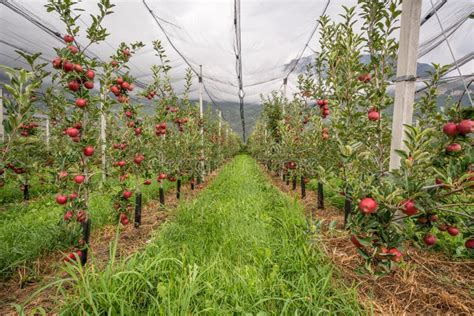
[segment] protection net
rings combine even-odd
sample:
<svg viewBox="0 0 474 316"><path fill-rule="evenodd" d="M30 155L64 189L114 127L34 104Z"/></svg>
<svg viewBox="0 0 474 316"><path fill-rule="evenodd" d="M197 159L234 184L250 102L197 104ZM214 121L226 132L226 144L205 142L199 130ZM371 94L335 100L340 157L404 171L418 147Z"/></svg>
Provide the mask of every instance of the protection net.
<svg viewBox="0 0 474 316"><path fill-rule="evenodd" d="M213 109L222 108L224 118L229 122L235 131L242 131L239 91L241 84L244 95L243 105L245 122L249 131L260 113L260 97L283 88L283 80L288 77L287 96L297 92L296 83L297 77L314 58L319 49L318 19L323 13L338 23L344 6L356 6L358 1L344 0L276 0L229 0L225 1L207 0L115 0L114 14L106 18L105 25L111 34L102 45L89 47L87 53L106 61L121 42L141 41L146 45L131 61L131 74L138 79L137 88L144 87L152 80L151 66L158 63L151 42L158 39L162 41L172 66L171 76L174 87L178 94L183 91L185 69L190 66L195 75L190 99L197 100L199 96L198 77L201 64L204 87L204 99ZM420 82L431 68L431 63L451 64L452 68L444 78L443 93L463 98L462 102L468 104L466 87L472 92L474 85L470 84L474 78L473 28L474 0L423 0L422 17L419 46L418 74ZM46 0L1 0L0 5L0 64L12 67L25 67L25 63L14 50L41 52L43 61L50 62L55 56L54 47L62 46L63 24L57 15L47 13L45 7ZM84 10L79 20L84 28L92 22L88 13L98 12L96 0L84 0L78 6ZM77 39L80 44L87 43L86 34L81 34Z"/></svg>

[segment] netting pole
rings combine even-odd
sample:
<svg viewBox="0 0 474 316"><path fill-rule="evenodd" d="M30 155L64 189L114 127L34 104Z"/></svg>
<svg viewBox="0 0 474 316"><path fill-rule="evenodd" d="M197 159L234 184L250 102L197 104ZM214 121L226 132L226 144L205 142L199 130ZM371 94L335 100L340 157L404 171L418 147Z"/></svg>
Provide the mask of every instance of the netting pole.
<svg viewBox="0 0 474 316"><path fill-rule="evenodd" d="M399 49L397 64L397 76L395 86L395 97L393 117L390 162L390 170L398 169L400 165L400 158L396 151L404 148L404 124L412 124L413 106L415 94L416 74L418 51L422 0L404 0L402 6Z"/></svg>
<svg viewBox="0 0 474 316"><path fill-rule="evenodd" d="M283 81L283 96L282 111L283 117L285 114L285 108L287 89L287 78L284 78ZM284 164L282 164L281 169L281 177L283 181L285 181L285 177ZM287 178L287 182L289 181ZM286 176L289 177L289 175ZM284 147L284 144L283 145ZM287 184L288 186L288 183Z"/></svg>
<svg viewBox="0 0 474 316"><path fill-rule="evenodd" d="M100 124L100 136L101 152L102 174L102 181L105 182L106 180L107 173L106 169L107 167L106 152L106 117L104 111L103 104L101 105ZM106 95L104 91L103 96L103 101L105 105L105 101Z"/></svg>
<svg viewBox="0 0 474 316"><path fill-rule="evenodd" d="M105 114L101 112L100 127L101 148L102 172L102 180L105 181L106 179L106 163L107 165L106 156L106 121Z"/></svg>
<svg viewBox="0 0 474 316"><path fill-rule="evenodd" d="M46 146L49 151L50 145L50 120L48 115L46 118L45 126Z"/></svg>
<svg viewBox="0 0 474 316"><path fill-rule="evenodd" d="M220 109L218 112L219 123L218 128L218 139L219 137L218 146L218 156L219 162L221 159L221 140L222 118L222 112Z"/></svg>
<svg viewBox="0 0 474 316"><path fill-rule="evenodd" d="M201 140L201 144L202 148L201 149L201 159L200 157L201 163L201 179L203 183L204 181L205 172L204 159L204 129L203 108L203 86L202 69L202 65L200 65L199 86L199 96L200 116L201 124L200 128Z"/></svg>
<svg viewBox="0 0 474 316"><path fill-rule="evenodd" d="M4 142L5 138L4 131L3 119L4 121L3 106L3 90L4 89L0 88L0 141Z"/></svg>

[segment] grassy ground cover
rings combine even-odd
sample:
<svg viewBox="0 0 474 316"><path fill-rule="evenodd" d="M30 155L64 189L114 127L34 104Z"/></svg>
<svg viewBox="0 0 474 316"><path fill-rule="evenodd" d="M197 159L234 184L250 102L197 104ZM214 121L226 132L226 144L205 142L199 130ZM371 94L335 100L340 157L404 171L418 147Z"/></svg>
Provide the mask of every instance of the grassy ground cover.
<svg viewBox="0 0 474 316"><path fill-rule="evenodd" d="M357 302L354 290L342 286L332 275L332 267L321 252L310 245L304 216L300 204L284 196L273 187L252 158L238 155L233 162L226 166L214 181L197 199L181 205L174 220L162 226L150 245L142 252L132 255L127 260L111 261L104 270L99 271L92 265L83 269L79 267L69 267L70 278L63 281L73 286L61 296L61 312L65 314L89 314L156 315L160 314L173 315L208 314L212 315L329 314L351 315L364 313ZM116 246L111 246L112 253Z"/></svg>
<svg viewBox="0 0 474 316"><path fill-rule="evenodd" d="M55 203L54 194L48 193L29 202L19 202L6 205L0 213L0 279L8 277L17 267L27 265L31 261L42 255L55 250L65 249L71 246L77 239L79 231L72 232L60 224L63 214L63 207ZM115 221L114 212L111 202L111 192L113 184L109 183L107 187L93 194L91 198L89 211L93 230ZM143 187L143 203L145 204L152 199L158 199L159 193L159 184L154 181L152 185ZM174 187L176 183L165 182L164 187L165 191Z"/></svg>

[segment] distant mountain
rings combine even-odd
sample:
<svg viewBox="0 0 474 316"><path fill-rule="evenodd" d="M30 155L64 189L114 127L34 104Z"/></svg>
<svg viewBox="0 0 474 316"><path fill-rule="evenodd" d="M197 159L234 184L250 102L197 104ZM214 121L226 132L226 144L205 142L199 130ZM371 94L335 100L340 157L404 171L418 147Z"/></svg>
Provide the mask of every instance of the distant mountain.
<svg viewBox="0 0 474 316"><path fill-rule="evenodd" d="M305 72L308 64L314 63L317 54L313 54L308 56L301 58L295 68L294 73L301 74ZM417 63L417 76L425 76L429 74L434 68L432 65L424 63ZM360 59L361 63L366 64L370 63L370 55L364 54L366 55L361 55ZM289 71L293 67L296 62L295 58L289 63L285 65L285 71Z"/></svg>

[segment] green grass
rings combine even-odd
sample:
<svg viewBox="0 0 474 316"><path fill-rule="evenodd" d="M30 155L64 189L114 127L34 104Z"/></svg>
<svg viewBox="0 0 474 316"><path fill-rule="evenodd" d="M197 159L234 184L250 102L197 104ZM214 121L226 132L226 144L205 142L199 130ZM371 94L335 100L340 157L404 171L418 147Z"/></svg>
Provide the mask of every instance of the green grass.
<svg viewBox="0 0 474 316"><path fill-rule="evenodd" d="M55 203L54 194L49 193L29 202L14 203L4 206L4 210L0 212L0 279L8 278L14 270L20 266L30 266L31 262L38 257L56 250L65 250L78 241L79 231L73 231L60 224L64 212L62 207ZM111 184L113 187L113 181L109 181L108 191L94 193L91 197L89 211L93 230L114 222L115 211L112 207L111 200ZM143 187L142 191L144 204L153 199L157 199L159 195L159 185L155 182L149 186ZM175 189L175 184L166 181L164 185L165 192L171 188Z"/></svg>
<svg viewBox="0 0 474 316"><path fill-rule="evenodd" d="M2 188L0 188L0 213L10 205L5 203L15 203L22 202L24 198L23 192L20 188L20 182L15 180L14 178L9 178L8 180ZM46 194L52 190L52 185L48 184L48 180L41 181L35 176L30 182L29 187L29 191L30 199L34 199L39 196Z"/></svg>
<svg viewBox="0 0 474 316"><path fill-rule="evenodd" d="M332 267L322 253L312 246L306 233L306 224L300 204L284 196L271 185L260 171L255 161L247 156L237 156L196 200L181 205L174 220L162 226L152 242L143 252L135 254L125 260L111 261L103 271L98 271L91 265L83 270L80 266L68 267L71 278L63 281L72 285L58 303L62 314L157 315L194 315L202 313L212 315L259 315L288 314L296 315L331 314L355 315L366 314L357 303L354 290L345 287L335 280ZM116 245L112 245L110 250L114 253Z"/></svg>

